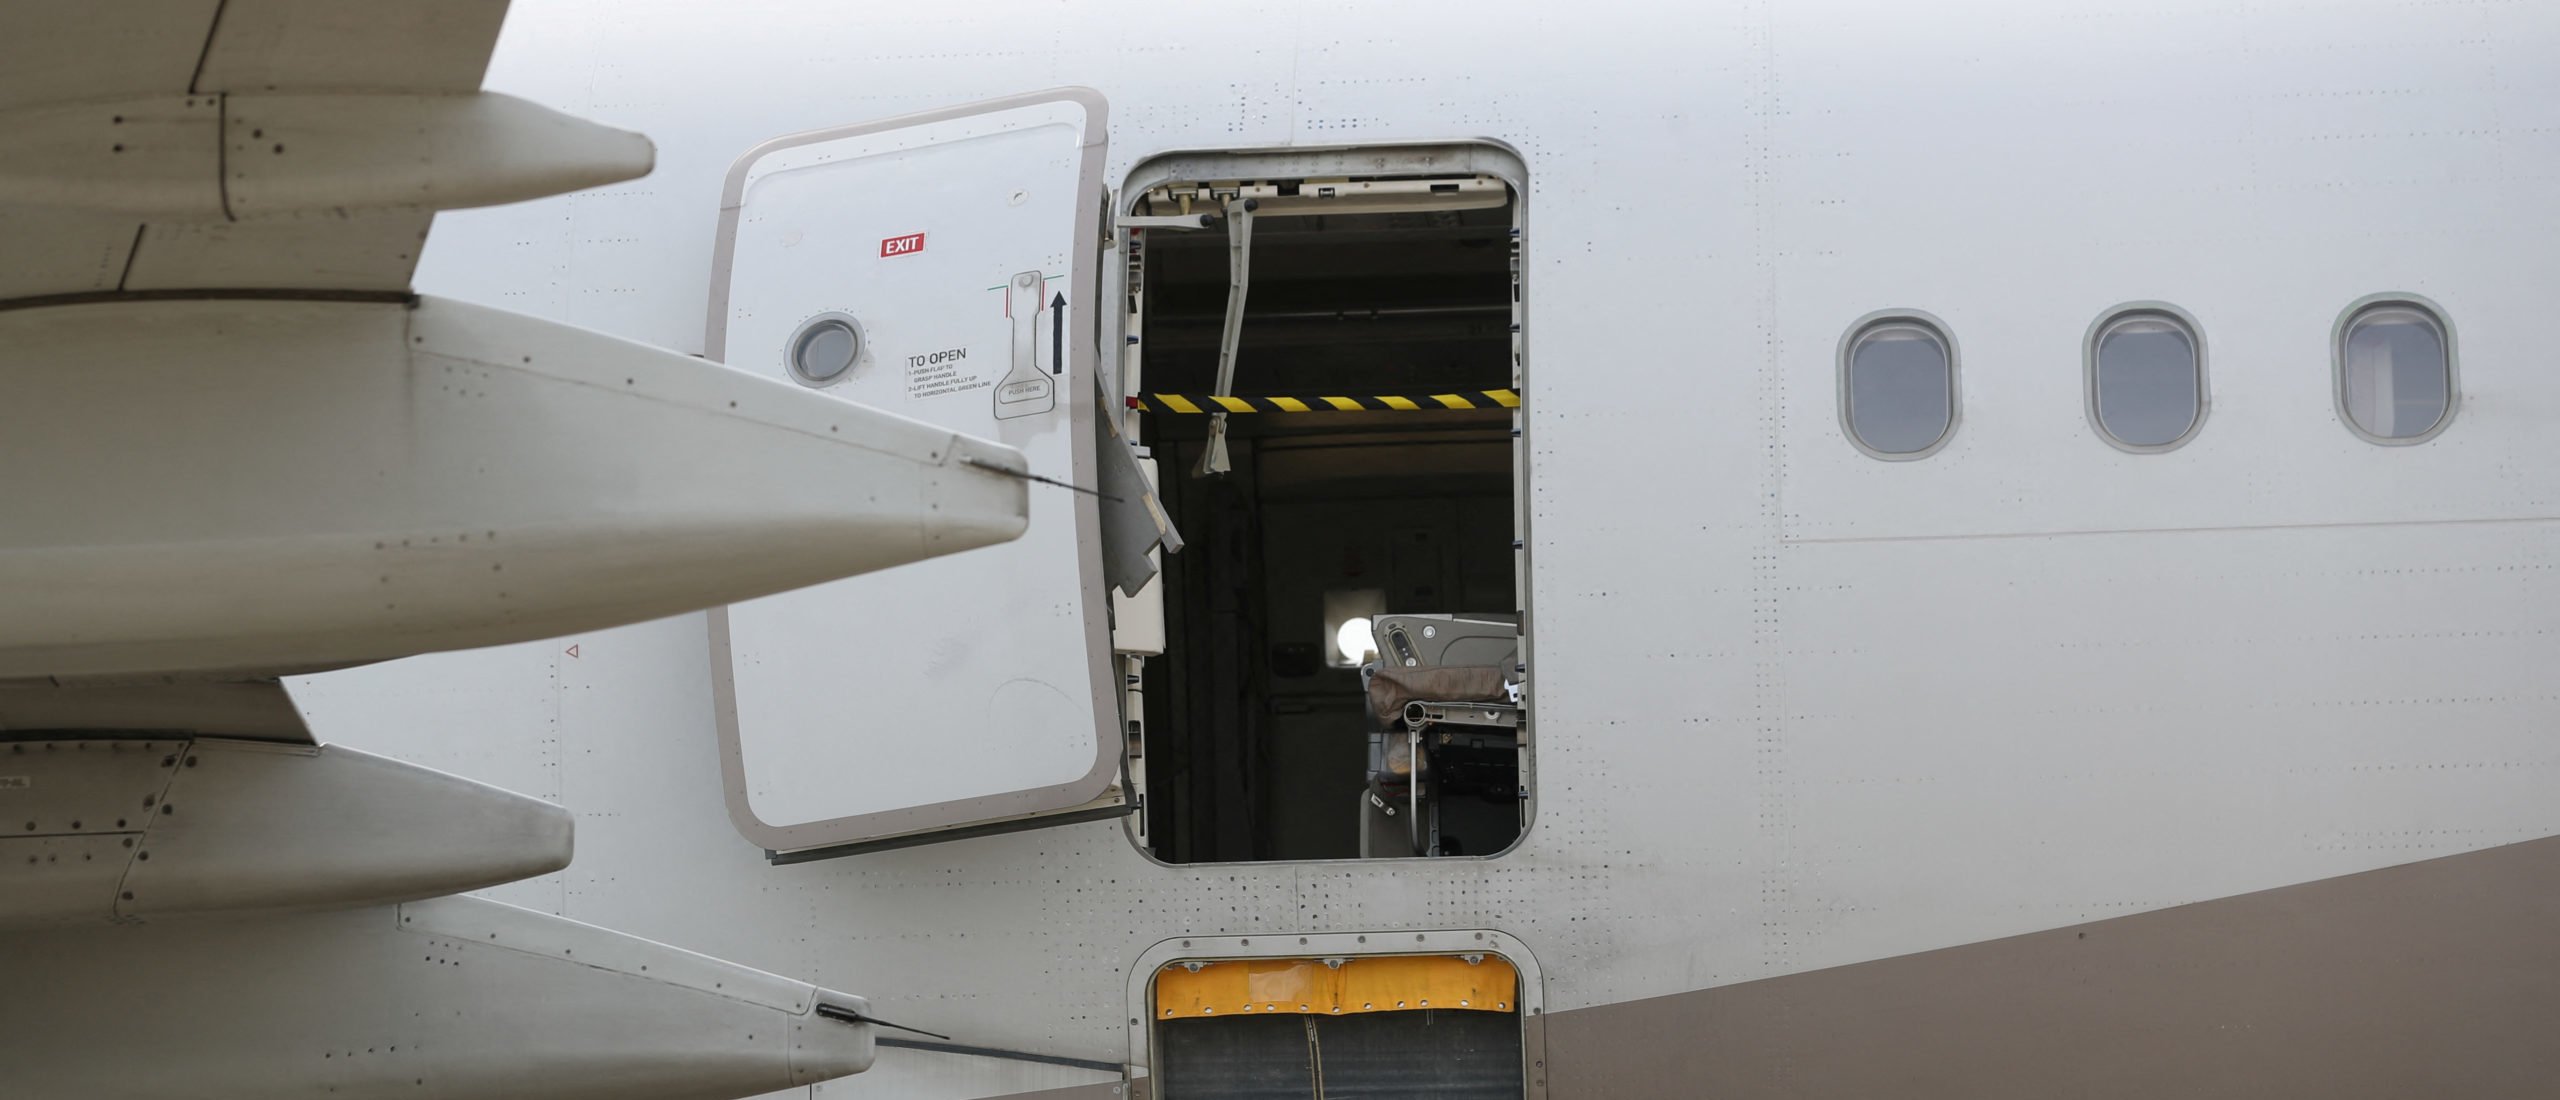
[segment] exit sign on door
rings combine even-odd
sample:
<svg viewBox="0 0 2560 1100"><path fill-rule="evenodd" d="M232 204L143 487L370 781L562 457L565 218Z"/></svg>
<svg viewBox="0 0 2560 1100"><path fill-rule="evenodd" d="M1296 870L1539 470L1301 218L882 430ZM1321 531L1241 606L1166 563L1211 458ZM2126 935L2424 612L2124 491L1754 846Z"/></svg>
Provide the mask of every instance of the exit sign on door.
<svg viewBox="0 0 2560 1100"><path fill-rule="evenodd" d="M924 246L925 233L920 232L911 234L882 239L879 255L884 258L921 252Z"/></svg>

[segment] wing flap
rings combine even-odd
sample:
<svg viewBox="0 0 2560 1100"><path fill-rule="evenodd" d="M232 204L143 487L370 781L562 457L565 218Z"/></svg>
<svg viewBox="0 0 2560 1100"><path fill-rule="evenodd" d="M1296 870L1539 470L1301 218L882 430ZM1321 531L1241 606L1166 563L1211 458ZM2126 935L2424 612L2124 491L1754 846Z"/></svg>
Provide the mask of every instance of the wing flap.
<svg viewBox="0 0 2560 1100"><path fill-rule="evenodd" d="M221 3L216 0L119 0L113 3L21 3L0 5L0 108L150 94L181 94L188 91Z"/></svg>
<svg viewBox="0 0 2560 1100"><path fill-rule="evenodd" d="M241 93L304 90L466 92L478 89L507 8L507 0L412 0L402 3L349 3L344 0L227 0L191 90Z"/></svg>
<svg viewBox="0 0 2560 1100"><path fill-rule="evenodd" d="M142 223L134 217L100 213L0 207L0 266L0 300L48 295L112 291L118 289Z"/></svg>
<svg viewBox="0 0 2560 1100"><path fill-rule="evenodd" d="M327 288L336 290L405 291L431 223L432 214L381 214L341 220L284 222L155 222L147 228L121 290L151 291L214 286L239 289Z"/></svg>
<svg viewBox="0 0 2560 1100"><path fill-rule="evenodd" d="M306 744L315 740L282 683L272 678L233 680L154 676L64 680L41 678L0 680L0 734L38 732L80 734L191 734Z"/></svg>

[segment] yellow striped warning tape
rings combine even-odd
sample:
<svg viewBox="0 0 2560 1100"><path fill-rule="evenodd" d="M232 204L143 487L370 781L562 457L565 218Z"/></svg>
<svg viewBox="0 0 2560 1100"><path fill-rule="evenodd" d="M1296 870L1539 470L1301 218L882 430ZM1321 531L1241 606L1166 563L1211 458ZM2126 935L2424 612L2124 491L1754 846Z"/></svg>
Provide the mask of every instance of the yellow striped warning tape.
<svg viewBox="0 0 2560 1100"><path fill-rule="evenodd" d="M1180 414L1345 411L1415 411L1419 410L1517 408L1521 400L1514 389L1500 389L1410 396L1395 395L1294 397L1290 396L1196 395L1149 393L1128 397L1128 405L1139 410Z"/></svg>

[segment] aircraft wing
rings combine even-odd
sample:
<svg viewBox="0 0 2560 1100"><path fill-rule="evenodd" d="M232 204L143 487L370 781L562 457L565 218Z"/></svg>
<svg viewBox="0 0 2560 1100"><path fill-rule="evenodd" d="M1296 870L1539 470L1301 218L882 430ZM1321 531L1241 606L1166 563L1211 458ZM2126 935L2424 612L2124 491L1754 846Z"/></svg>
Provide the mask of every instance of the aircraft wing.
<svg viewBox="0 0 2560 1100"><path fill-rule="evenodd" d="M272 1095L318 1088L346 1097L523 1095L530 1081L559 1096L692 1097L797 1088L868 1067L872 1035L861 999L545 914L452 895L560 870L571 858L572 820L558 805L315 739L278 677L430 652L520 642L703 609L1016 538L1029 522L1022 452L699 358L408 289L435 211L520 201L636 178L654 165L649 140L478 87L507 6L500 0L0 0L0 516L0 876L0 969L64 994L41 1016L0 1016L23 1050L13 1077L41 1095ZM340 1064L314 1065L311 1037L351 1028Z"/></svg>
<svg viewBox="0 0 2560 1100"><path fill-rule="evenodd" d="M228 92L355 91L451 94L477 91L506 11L506 0L438 0L432 3L355 5L323 0L121 0L96 3L0 5L0 115L59 104L156 100L218 111ZM0 304L21 307L120 294L168 294L208 288L405 292L432 219L431 209L257 220L20 201L0 205ZM140 676L92 682L25 679L0 681L0 731L180 730L209 735L305 743L314 740L280 682L272 678L233 680ZM106 126L85 143L113 158L208 135L172 135L108 106ZM280 155L256 128L236 134L217 121L211 170L219 174L230 155Z"/></svg>
<svg viewBox="0 0 2560 1100"><path fill-rule="evenodd" d="M47 133L0 174L0 217L0 308L69 304L112 296L177 296L204 290L405 294L433 216L432 203L367 211L313 210L271 218L229 210L228 177L247 177L256 158L294 155L281 138L222 113L232 92L258 97L354 92L450 96L476 94L505 14L507 0L445 0L400 4L348 4L331 0L120 0L93 4L16 3L0 7L0 117L34 118ZM278 680L146 676L94 680L0 679L0 731L180 730L209 735L307 743L313 738ZM120 192L117 159L157 159L146 171L156 185L118 199L62 194L80 179ZM210 189L214 210L185 201Z"/></svg>
<svg viewBox="0 0 2560 1100"><path fill-rule="evenodd" d="M219 113L226 95L271 96L301 92L466 93L477 91L507 6L504 0L444 0L399 4L350 4L325 0L121 0L92 4L13 4L0 8L0 113L87 102L150 101ZM0 299L181 291L210 287L405 291L433 215L430 209L374 211L358 217L321 211L281 218L183 216L138 209L82 209L0 200ZM82 135L109 158L155 156L196 161L193 171L237 174L256 169L255 159L293 156L297 150L252 126L212 126L219 149L152 150L156 143L204 146L203 133L167 134L137 114Z"/></svg>
<svg viewBox="0 0 2560 1100"><path fill-rule="evenodd" d="M157 675L235 680L305 672L432 651L531 640L716 606L1016 537L1027 519L1021 455L1010 448L575 327L409 293L409 280L434 211L536 199L646 175L655 159L648 139L478 87L507 7L501 0L121 0L111 3L0 2L0 467L20 472L0 485L0 681Z"/></svg>

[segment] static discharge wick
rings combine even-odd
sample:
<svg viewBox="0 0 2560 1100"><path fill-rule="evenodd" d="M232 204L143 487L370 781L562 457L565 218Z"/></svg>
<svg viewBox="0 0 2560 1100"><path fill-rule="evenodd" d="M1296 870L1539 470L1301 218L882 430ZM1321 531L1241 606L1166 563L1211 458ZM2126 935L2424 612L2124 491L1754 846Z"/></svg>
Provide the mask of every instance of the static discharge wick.
<svg viewBox="0 0 2560 1100"><path fill-rule="evenodd" d="M960 463L1011 477L1067 489L1117 503L1122 502L1123 498L1063 481L1023 471L1018 471L964 456Z"/></svg>

